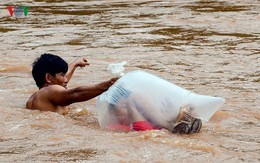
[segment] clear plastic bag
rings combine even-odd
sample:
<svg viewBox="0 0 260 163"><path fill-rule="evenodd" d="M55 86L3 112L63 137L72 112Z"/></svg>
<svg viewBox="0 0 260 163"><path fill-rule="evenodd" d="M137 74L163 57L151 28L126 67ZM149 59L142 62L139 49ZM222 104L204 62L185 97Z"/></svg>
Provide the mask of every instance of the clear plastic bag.
<svg viewBox="0 0 260 163"><path fill-rule="evenodd" d="M109 65L107 69L111 76L112 75L114 77L120 77L124 75L123 71L125 70L124 66L128 63L126 61L122 61L124 62L109 64Z"/></svg>
<svg viewBox="0 0 260 163"><path fill-rule="evenodd" d="M145 118L150 123L161 128L165 128L172 131L177 120L181 109L191 108L190 113L192 116L197 117L207 122L215 112L224 104L225 100L222 98L203 95L198 94L182 88L159 77L142 71L133 71L126 74L122 77L111 87L107 91L100 95L97 101L97 105L98 119L99 123L102 128L110 128L109 126L121 125L131 127L132 123L141 118Z"/></svg>

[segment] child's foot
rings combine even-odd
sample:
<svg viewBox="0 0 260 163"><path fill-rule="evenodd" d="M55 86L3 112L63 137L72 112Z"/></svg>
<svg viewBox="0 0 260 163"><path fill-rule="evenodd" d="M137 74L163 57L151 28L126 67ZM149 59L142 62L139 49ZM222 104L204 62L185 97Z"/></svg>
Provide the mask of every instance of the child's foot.
<svg viewBox="0 0 260 163"><path fill-rule="evenodd" d="M186 134L184 133L188 134L190 131L190 127L188 123L190 122L180 121L182 122L177 123L174 128L172 132L175 133Z"/></svg>
<svg viewBox="0 0 260 163"><path fill-rule="evenodd" d="M186 134L195 133L199 132L202 126L202 121L198 118L194 118L192 122L184 121L182 121L176 124L172 132L175 133Z"/></svg>
<svg viewBox="0 0 260 163"><path fill-rule="evenodd" d="M190 133L195 133L199 132L202 126L202 122L199 118L195 118L192 124L191 128Z"/></svg>

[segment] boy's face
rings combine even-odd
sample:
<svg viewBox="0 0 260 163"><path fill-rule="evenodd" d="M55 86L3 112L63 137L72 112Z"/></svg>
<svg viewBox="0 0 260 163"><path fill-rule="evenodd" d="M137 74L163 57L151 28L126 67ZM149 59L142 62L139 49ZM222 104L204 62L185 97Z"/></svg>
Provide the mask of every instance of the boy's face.
<svg viewBox="0 0 260 163"><path fill-rule="evenodd" d="M52 84L56 84L65 87L63 88L67 88L68 79L67 79L65 74L63 73L56 73L55 76L52 76Z"/></svg>

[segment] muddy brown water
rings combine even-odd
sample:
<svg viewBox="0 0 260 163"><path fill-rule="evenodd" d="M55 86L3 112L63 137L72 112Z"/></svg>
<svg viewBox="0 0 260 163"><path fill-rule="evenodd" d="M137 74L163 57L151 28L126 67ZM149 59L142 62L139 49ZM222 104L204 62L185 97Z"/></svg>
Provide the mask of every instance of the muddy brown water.
<svg viewBox="0 0 260 163"><path fill-rule="evenodd" d="M132 1L102 0L98 1L74 0L45 0L15 1L9 2L2 0L0 4L0 114L0 162L142 162L260 162L260 83L260 2L256 0L204 1L189 0L155 1L150 0ZM71 105L73 109L65 116L50 112L33 111L25 109L25 102L37 88L31 76L31 64L36 57L45 52L49 52L62 56L66 61L70 62L79 57L87 57L90 63L88 67L77 70L69 85L71 88L75 86L93 84L111 78L106 70L108 64L116 62L129 61L125 71L140 69L157 75L182 87L201 94L224 97L227 101L224 105L203 127L200 133L191 135L181 135L173 134L166 130L127 133L106 131L99 127L95 107L96 99ZM11 17L6 9L7 5L18 6L31 6L26 17Z"/></svg>

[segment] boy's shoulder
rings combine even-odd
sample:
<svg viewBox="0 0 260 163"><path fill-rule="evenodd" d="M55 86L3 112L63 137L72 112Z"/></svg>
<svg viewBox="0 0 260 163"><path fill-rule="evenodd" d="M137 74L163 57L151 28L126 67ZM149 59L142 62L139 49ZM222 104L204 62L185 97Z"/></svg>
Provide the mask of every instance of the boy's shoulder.
<svg viewBox="0 0 260 163"><path fill-rule="evenodd" d="M45 87L44 87L39 90L38 93L44 92L47 93L51 93L53 91L59 91L67 89L62 86L58 85L50 85Z"/></svg>

